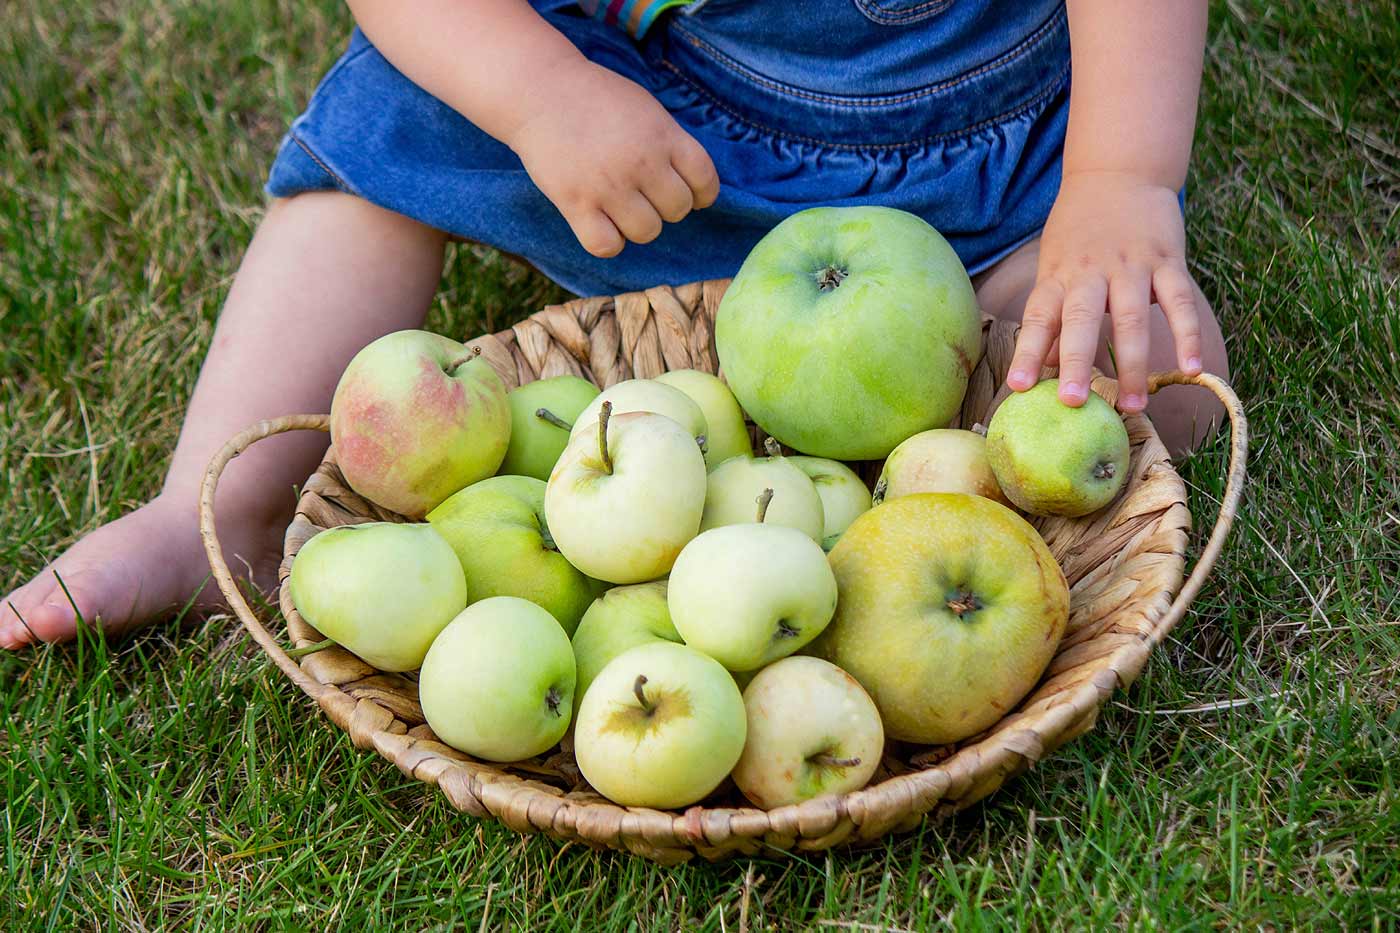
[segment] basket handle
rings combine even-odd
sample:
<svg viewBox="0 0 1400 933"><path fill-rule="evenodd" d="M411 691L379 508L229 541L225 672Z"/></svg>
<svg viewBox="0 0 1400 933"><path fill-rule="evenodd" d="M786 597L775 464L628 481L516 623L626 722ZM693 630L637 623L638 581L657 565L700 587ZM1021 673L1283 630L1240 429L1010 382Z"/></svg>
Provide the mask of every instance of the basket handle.
<svg viewBox="0 0 1400 933"><path fill-rule="evenodd" d="M1209 373L1190 375L1178 370L1150 374L1148 390L1150 394L1170 385L1197 385L1212 391L1226 407L1231 427L1231 449L1225 489L1215 524L1204 548L1181 589L1155 628L1156 639L1160 640L1179 622L1209 575L1223 547L1237 513L1245 485L1248 448L1248 427L1243 405L1226 380Z"/></svg>
<svg viewBox="0 0 1400 933"><path fill-rule="evenodd" d="M207 467L201 487L199 510L200 518L200 533L214 579L234 613L260 647L269 655L288 678L309 695L318 699L328 688L305 673L261 623L236 584L223 555L216 533L214 502L217 485L223 471L229 463L255 442L283 433L299 430L315 430L329 432L329 415L292 415L258 422L233 437L215 456Z"/></svg>

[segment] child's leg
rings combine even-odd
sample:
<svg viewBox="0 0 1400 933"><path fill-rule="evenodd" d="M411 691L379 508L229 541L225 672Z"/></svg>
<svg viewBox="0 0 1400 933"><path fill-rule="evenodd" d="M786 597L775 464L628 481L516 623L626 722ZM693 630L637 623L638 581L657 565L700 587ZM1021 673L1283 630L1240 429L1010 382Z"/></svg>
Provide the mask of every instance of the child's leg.
<svg viewBox="0 0 1400 933"><path fill-rule="evenodd" d="M162 492L147 505L84 536L35 578L0 601L0 647L13 648L37 639L60 640L75 634L75 614L54 573L60 576L86 621L100 618L104 628L115 632L153 620L204 588L203 597L216 600L197 530L198 488L209 459L233 434L260 419L292 413L327 411L338 376L355 352L385 332L421 326L442 272L443 234L346 194L313 192L273 204L250 245L229 294L190 404ZM299 433L264 441L231 463L219 490L219 530L231 567L242 568L262 587L274 583L283 532L294 510L293 486L308 477L325 450L325 434Z"/></svg>
<svg viewBox="0 0 1400 933"><path fill-rule="evenodd" d="M1197 386L1169 386L1150 397L1147 412L1170 453L1174 456L1191 451L1207 437L1211 428L1224 420L1225 410L1213 393ZM1039 239L1026 244L975 279L977 294L982 311L999 318L1019 321L1035 281L1039 251ZM1218 321L1200 289L1196 293L1201 316L1203 370L1228 378L1229 369L1224 340ZM1148 366L1154 371L1177 369L1171 333L1163 312L1154 304L1151 308L1151 347ZM1095 366L1110 376L1115 372L1108 349L1109 328L1105 326Z"/></svg>

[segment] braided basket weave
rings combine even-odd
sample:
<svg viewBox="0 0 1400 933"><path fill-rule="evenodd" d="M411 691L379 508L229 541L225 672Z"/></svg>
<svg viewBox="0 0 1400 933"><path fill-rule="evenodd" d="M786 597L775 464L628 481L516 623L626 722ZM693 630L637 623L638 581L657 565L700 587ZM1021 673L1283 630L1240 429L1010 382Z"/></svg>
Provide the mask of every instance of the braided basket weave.
<svg viewBox="0 0 1400 933"><path fill-rule="evenodd" d="M1190 382L1207 386L1227 404L1232 424L1232 450L1226 494L1213 532L1188 581L1182 581L1190 516L1184 486L1148 419L1139 415L1124 418L1131 443L1130 476L1121 495L1106 509L1081 519L1034 519L1071 585L1071 614L1065 637L1039 686L1015 710L990 730L952 747L925 748L892 744L868 788L766 811L751 808L727 785L703 805L679 812L620 807L597 795L583 782L567 745L548 756L508 766L479 762L439 742L424 722L413 677L380 672L336 645L293 659L280 642L308 648L324 638L298 615L283 585L279 602L287 623L284 639L275 637L259 622L233 580L216 539L213 505L218 477L230 460L258 439L298 429L327 430L327 415L293 416L257 424L229 442L209 466L201 496L201 530L215 578L238 617L266 653L362 749L373 748L411 777L438 786L455 808L476 817L493 816L521 833L543 833L596 846L626 850L669 865L699 854L711 860L769 849L819 850L847 842L863 842L915 827L926 814L946 814L967 807L1091 726L1107 697L1136 679L1153 647L1180 620L1219 552L1240 501L1247 437L1241 405L1223 380L1177 373L1153 376L1151 388ZM712 319L727 282L713 281L550 306L505 332L472 340L509 387L568 372L603 385L686 367L716 372ZM318 531L348 523L403 519L359 497L344 483L332 449L306 484L286 539L280 578L284 583L297 550ZM983 357L972 375L959 421L964 427L985 422L1006 391L1002 386L1017 330L1006 323L985 321ZM1100 377L1093 387L1113 403L1115 382Z"/></svg>

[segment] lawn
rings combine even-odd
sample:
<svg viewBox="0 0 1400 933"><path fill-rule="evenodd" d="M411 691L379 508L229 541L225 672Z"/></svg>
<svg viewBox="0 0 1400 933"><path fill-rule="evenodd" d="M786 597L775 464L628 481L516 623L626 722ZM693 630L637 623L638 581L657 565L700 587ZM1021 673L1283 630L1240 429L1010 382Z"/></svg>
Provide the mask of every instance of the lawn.
<svg viewBox="0 0 1400 933"><path fill-rule="evenodd" d="M1136 684L1107 706L1097 728L971 811L871 849L660 869L632 858L522 837L456 813L439 795L349 744L257 651L230 618L172 620L125 641L82 643L0 657L0 929L208 927L323 929L923 929L946 922L960 927L1393 927L1400 923L1400 747L1400 155L1400 8L1391 3L1233 0L1213 5L1201 123L1188 200L1193 270L1220 312L1254 431L1251 491L1214 579ZM74 538L154 494L231 274L264 206L259 183L281 132L341 45L349 17L336 1L9 3L0 21L0 591L29 576ZM451 259L429 326L462 335L500 328L561 293L503 260L460 250ZM1225 443L1217 442L1182 466L1203 529L1223 483Z"/></svg>

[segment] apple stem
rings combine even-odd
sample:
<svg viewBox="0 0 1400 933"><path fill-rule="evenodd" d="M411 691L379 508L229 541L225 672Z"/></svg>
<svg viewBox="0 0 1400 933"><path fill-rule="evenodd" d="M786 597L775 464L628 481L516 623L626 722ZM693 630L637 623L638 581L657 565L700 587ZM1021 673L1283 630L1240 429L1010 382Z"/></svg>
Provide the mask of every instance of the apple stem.
<svg viewBox="0 0 1400 933"><path fill-rule="evenodd" d="M826 753L820 753L808 759L819 766L835 768L846 768L858 766L862 760L858 757L838 758Z"/></svg>
<svg viewBox="0 0 1400 933"><path fill-rule="evenodd" d="M702 454L703 455L708 455L708 436L705 434L696 435L696 440Z"/></svg>
<svg viewBox="0 0 1400 933"><path fill-rule="evenodd" d="M1097 464L1093 472L1093 476L1097 479L1110 479L1114 477L1116 472L1116 467L1114 463L1110 462Z"/></svg>
<svg viewBox="0 0 1400 933"><path fill-rule="evenodd" d="M337 644L333 639L327 638L322 641L298 648L293 649L286 651L286 655L290 658L295 659L317 652Z"/></svg>
<svg viewBox="0 0 1400 933"><path fill-rule="evenodd" d="M634 683L633 691L645 713L650 716L654 710L654 705L648 701L643 689L648 680L645 675L638 675Z"/></svg>
<svg viewBox="0 0 1400 933"><path fill-rule="evenodd" d="M573 425L558 416L546 408L542 407L535 410L535 416L541 420L558 428L568 431L572 430Z"/></svg>
<svg viewBox="0 0 1400 933"><path fill-rule="evenodd" d="M481 354L480 346L474 345L469 348L469 352L467 356L454 360L447 365L446 374L450 376L455 374L455 371L460 367L478 358Z"/></svg>
<svg viewBox="0 0 1400 933"><path fill-rule="evenodd" d="M598 428L598 436L601 459L606 473L613 474L613 464L608 447L607 431L612 412L612 402L604 400L601 407Z"/></svg>
<svg viewBox="0 0 1400 933"><path fill-rule="evenodd" d="M874 505L879 505L884 501L888 488L888 480L882 476L877 482L872 497L872 501Z"/></svg>
<svg viewBox="0 0 1400 933"><path fill-rule="evenodd" d="M766 488L756 497L757 507L757 512L756 523L763 524L765 520L767 511L774 496L774 490L771 488Z"/></svg>
<svg viewBox="0 0 1400 933"><path fill-rule="evenodd" d="M558 548L554 540L543 515L541 513L539 525L542 546L547 550L557 552Z"/></svg>
<svg viewBox="0 0 1400 933"><path fill-rule="evenodd" d="M781 445L771 435L764 440L764 449L770 458L778 458L782 456L781 449Z"/></svg>

